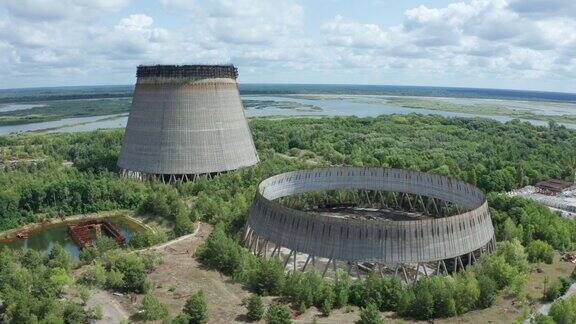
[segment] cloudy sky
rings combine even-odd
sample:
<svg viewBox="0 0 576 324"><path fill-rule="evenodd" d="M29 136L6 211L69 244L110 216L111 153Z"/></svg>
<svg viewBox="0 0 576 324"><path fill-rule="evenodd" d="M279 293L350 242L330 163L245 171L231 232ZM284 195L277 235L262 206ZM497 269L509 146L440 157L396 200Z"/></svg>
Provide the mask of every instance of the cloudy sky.
<svg viewBox="0 0 576 324"><path fill-rule="evenodd" d="M478 0L458 2L443 0L308 0L0 0L0 88L73 85L132 84L137 64L164 63L235 63L239 68L240 82L381 84L478 87L576 92L576 0Z"/></svg>

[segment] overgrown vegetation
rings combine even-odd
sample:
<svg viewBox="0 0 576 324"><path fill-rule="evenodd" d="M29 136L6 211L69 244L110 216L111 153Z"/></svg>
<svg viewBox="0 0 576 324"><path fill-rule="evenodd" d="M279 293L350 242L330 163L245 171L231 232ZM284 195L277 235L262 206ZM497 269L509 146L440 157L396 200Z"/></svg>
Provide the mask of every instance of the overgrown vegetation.
<svg viewBox="0 0 576 324"><path fill-rule="evenodd" d="M211 266L232 276L258 293L282 296L300 310L315 306L326 313L325 309L340 308L350 304L364 308L373 303L382 311L397 311L401 316L422 319L454 316L476 309L489 307L503 290L512 295L520 295L529 270L526 253L519 241L503 242L493 254L484 258L465 272L452 276L424 278L413 284L406 285L397 278L381 277L372 274L362 281L350 280L347 273L339 271L334 282L326 281L316 272L292 272L285 274L280 260L276 258L265 260L252 255L245 248L238 248L238 257L220 259L219 249L230 243L230 239L218 229L212 233L199 253L199 258Z"/></svg>
<svg viewBox="0 0 576 324"><path fill-rule="evenodd" d="M0 148L4 169L0 176L0 230L51 217L115 209L129 209L164 220L172 225L171 234L149 233L134 236L131 245L139 249L192 231L195 219L216 225L209 239L199 250L198 257L206 266L219 270L258 293L285 296L300 311L316 305L325 314L350 304L366 308L369 302L381 310L395 310L404 317L424 318L451 316L491 305L501 292L519 295L528 270L524 245L531 261L549 262L550 249L569 250L576 246L576 224L534 202L495 194L544 179L570 177L576 162L576 133L560 127L543 128L514 121L503 124L485 119L451 119L434 116L407 115L372 118L351 118L289 119L279 120L257 119L250 122L262 163L241 171L223 174L211 180L205 179L170 186L118 178L115 165L123 131L102 131L74 134L42 135L15 135L0 137ZM343 165L407 168L444 174L473 183L488 193L492 215L498 240L505 241L492 256L484 258L469 271L452 277L424 279L413 285L403 285L395 280L370 277L364 282L351 282L344 273L332 283L325 282L316 273L285 275L279 261L258 259L239 244L240 234L257 184L264 178L285 171L316 166ZM87 250L82 257L85 262L98 261L91 265L87 282L114 290L147 292L145 261L126 257L103 241L97 249ZM188 320L184 314L172 320ZM8 160L20 160L14 167ZM192 206L189 212L184 200Z"/></svg>
<svg viewBox="0 0 576 324"><path fill-rule="evenodd" d="M71 299L65 292L65 288L72 285L73 281L70 275L70 257L61 246L56 245L48 256L44 257L34 250L29 250L23 254L16 254L6 247L0 250L0 321L8 323L81 323L85 322L87 315L82 306Z"/></svg>
<svg viewBox="0 0 576 324"><path fill-rule="evenodd" d="M152 253L142 253L142 254L127 252L117 248L101 254L98 260L88 267L86 271L82 274L81 282L101 288L105 288L126 293L148 293L151 289L151 284L147 277L148 273L154 270L159 264L161 260L158 256Z"/></svg>
<svg viewBox="0 0 576 324"><path fill-rule="evenodd" d="M576 323L576 294L566 299L560 299L556 301L552 304L548 315L541 315L536 318L534 322L538 324L567 324Z"/></svg>
<svg viewBox="0 0 576 324"><path fill-rule="evenodd" d="M253 321L258 321L262 319L264 315L264 308L261 296L257 294L253 294L251 297L243 301L243 304L246 306L247 310L247 316L248 320Z"/></svg>

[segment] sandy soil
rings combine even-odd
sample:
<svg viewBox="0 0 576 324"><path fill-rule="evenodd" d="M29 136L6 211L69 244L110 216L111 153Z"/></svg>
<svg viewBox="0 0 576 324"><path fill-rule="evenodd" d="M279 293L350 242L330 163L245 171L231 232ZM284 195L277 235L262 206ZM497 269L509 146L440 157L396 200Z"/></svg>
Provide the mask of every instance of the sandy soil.
<svg viewBox="0 0 576 324"><path fill-rule="evenodd" d="M99 305L102 307L102 312L103 316L101 320L93 321L97 324L114 323L119 323L124 320L129 320L129 315L121 304L116 301L113 294L107 291L99 290L93 290L89 299L86 305L86 308L93 308Z"/></svg>
<svg viewBox="0 0 576 324"><path fill-rule="evenodd" d="M184 304L189 296L201 289L205 292L209 309L210 323L220 323L245 322L245 309L241 304L243 298L250 295L248 291L243 289L241 285L233 283L226 277L217 272L206 269L200 264L196 260L193 256L198 247L207 237L212 229L210 225L200 223L196 233L159 246L153 249L163 256L164 263L148 276L155 284L154 294L164 302L170 308L171 317L181 313ZM113 296L129 313L134 314L137 310L142 295L132 299L127 296Z"/></svg>

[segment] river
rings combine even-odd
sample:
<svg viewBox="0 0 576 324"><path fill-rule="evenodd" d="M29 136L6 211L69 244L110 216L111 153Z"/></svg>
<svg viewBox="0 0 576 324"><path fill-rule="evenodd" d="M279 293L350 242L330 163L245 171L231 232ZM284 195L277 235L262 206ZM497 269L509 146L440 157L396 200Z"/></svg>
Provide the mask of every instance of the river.
<svg viewBox="0 0 576 324"><path fill-rule="evenodd" d="M273 106L264 104L256 108L248 107L245 111L246 117L293 116L345 116L372 117L383 115L416 113L421 114L431 114L449 117L482 117L504 122L514 119L507 116L478 114L403 107L389 103L384 100L370 100L371 96L345 96L341 98L315 97L273 96L249 95L251 96L242 96L242 100L247 100L267 102L274 102ZM99 129L120 128L125 127L128 118L126 114L72 118L68 118L55 121L5 126L0 126L0 134L34 131L51 132L75 132L90 131ZM496 102L505 102L512 107L519 109L531 109L534 113L551 114L567 113L576 114L576 105L568 107L549 107L550 103L507 100L462 98L445 98L457 102L488 100ZM523 120L539 126L549 125L546 121L536 120ZM303 105L302 108L295 108L289 106L283 107L281 103L295 103ZM576 129L576 124L561 124L569 128ZM319 109L306 109L306 105L318 107ZM542 105L546 106L546 110L536 108ZM10 109L19 109L15 103Z"/></svg>

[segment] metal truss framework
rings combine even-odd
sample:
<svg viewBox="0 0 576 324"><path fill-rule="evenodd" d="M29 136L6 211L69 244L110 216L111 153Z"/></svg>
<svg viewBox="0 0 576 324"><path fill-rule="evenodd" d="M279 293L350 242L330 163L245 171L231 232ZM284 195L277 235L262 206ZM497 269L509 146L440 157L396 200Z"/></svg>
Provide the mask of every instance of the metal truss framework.
<svg viewBox="0 0 576 324"><path fill-rule="evenodd" d="M472 264L483 254L492 252L495 245L493 228L484 194L474 186L444 176L406 170L370 168L337 167L290 172L278 175L265 180L260 184L250 211L243 239L246 246L255 254L266 258L281 257L281 249L290 251L283 261L285 267L305 271L315 265L319 259L326 260L319 269L325 276L331 266L334 272L338 265L347 267L348 271L359 276L361 272L371 271L403 277L406 281L417 280L419 276L457 272ZM324 190L351 190L356 192L356 201L371 207L404 210L426 215L426 219L396 221L373 219L364 220L324 216L314 212L294 209L303 194ZM298 267L297 255L307 258L304 264ZM456 215L447 215L445 210L455 210Z"/></svg>

